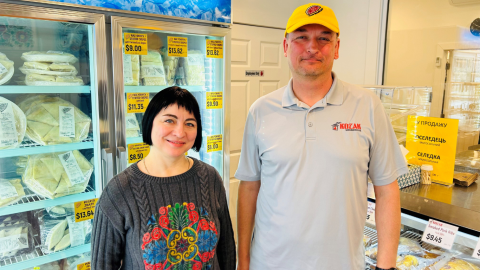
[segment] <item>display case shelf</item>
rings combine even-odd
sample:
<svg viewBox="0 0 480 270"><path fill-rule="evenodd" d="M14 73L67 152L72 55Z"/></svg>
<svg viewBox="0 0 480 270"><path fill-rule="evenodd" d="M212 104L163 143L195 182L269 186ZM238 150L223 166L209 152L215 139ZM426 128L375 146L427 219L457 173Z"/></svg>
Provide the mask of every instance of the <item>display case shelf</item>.
<svg viewBox="0 0 480 270"><path fill-rule="evenodd" d="M43 253L38 243L36 243L35 249L32 253L20 255L9 259L4 260L0 260L0 269L5 270L17 270L36 267L44 264L60 260L66 258L84 253L90 251L91 247L91 244L86 244L66 249L66 250L51 253L47 255Z"/></svg>
<svg viewBox="0 0 480 270"><path fill-rule="evenodd" d="M92 186L88 186L83 193L74 194L53 199L46 198L42 196L38 195L26 188L25 187L25 191L26 195L19 201L14 204L0 208L0 216L40 209L54 206L59 205L81 201L95 198L95 190Z"/></svg>
<svg viewBox="0 0 480 270"><path fill-rule="evenodd" d="M126 139L127 143L127 145L137 143L142 143L143 141L143 137L141 135L138 137L130 137Z"/></svg>
<svg viewBox="0 0 480 270"><path fill-rule="evenodd" d="M0 94L27 94L31 93L34 94L46 94L50 93L61 94L84 93L90 93L91 89L91 86L31 86L13 85L15 86L2 85L0 88Z"/></svg>
<svg viewBox="0 0 480 270"><path fill-rule="evenodd" d="M0 158L20 156L29 155L49 153L56 152L69 151L76 150L89 149L94 148L93 138L94 137L90 136L81 142L77 143L60 144L52 145L41 145L30 140L24 140L21 145L17 148L1 150L0 153Z"/></svg>
<svg viewBox="0 0 480 270"><path fill-rule="evenodd" d="M166 88L171 87L169 86L125 86L125 93L141 93L146 92L153 93L158 92ZM185 89L186 89L191 92L197 92L204 91L207 89L203 86L178 86Z"/></svg>

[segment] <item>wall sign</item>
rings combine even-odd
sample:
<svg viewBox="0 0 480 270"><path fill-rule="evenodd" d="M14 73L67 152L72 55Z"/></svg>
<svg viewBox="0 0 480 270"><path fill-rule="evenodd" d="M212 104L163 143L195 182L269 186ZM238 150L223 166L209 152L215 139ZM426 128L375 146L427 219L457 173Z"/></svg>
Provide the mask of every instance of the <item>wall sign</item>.
<svg viewBox="0 0 480 270"><path fill-rule="evenodd" d="M451 119L428 117L416 116L408 115L407 134L406 147L409 152L406 157L409 163L417 165L429 164L433 166L433 170L431 174L432 182L448 185L453 184L453 178L455 162L458 128L458 119Z"/></svg>
<svg viewBox="0 0 480 270"><path fill-rule="evenodd" d="M245 76L250 77L263 77L264 75L264 70L246 70L245 72Z"/></svg>

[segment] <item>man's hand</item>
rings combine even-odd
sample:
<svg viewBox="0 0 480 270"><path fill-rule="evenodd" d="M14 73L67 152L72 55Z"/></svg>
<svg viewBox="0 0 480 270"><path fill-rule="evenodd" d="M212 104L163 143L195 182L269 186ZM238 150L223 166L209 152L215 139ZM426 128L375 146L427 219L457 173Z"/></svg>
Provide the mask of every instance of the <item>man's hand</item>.
<svg viewBox="0 0 480 270"><path fill-rule="evenodd" d="M374 186L376 200L375 213L375 218L378 237L377 267L388 269L392 267L395 267L396 263L397 252L400 234L401 221L400 198L400 193L397 180L392 183L384 186Z"/></svg>
<svg viewBox="0 0 480 270"><path fill-rule="evenodd" d="M250 260L250 250L256 210L257 197L260 189L261 181L241 181L239 187L238 191L237 214L238 249L238 265L237 270L249 270Z"/></svg>

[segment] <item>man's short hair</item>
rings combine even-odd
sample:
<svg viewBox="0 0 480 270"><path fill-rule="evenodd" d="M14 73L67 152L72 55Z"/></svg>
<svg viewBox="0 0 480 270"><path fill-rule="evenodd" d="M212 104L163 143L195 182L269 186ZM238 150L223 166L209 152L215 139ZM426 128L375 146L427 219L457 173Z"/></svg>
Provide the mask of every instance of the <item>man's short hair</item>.
<svg viewBox="0 0 480 270"><path fill-rule="evenodd" d="M199 152L202 144L202 127L200 109L197 101L193 95L187 90L176 86L171 86L157 93L148 105L142 120L142 130L143 142L149 145L152 145L152 141L151 136L154 120L160 111L170 106L175 104L183 108L194 115L197 125L197 135L192 149Z"/></svg>

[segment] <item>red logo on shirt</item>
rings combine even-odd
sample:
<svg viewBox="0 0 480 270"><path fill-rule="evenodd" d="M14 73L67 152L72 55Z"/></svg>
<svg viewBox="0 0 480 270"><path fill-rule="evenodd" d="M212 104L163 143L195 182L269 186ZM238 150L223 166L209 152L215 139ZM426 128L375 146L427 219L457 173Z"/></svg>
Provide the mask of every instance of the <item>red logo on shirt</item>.
<svg viewBox="0 0 480 270"><path fill-rule="evenodd" d="M361 131L361 124L357 123L344 123L338 122L332 125L332 129L335 131L341 130L352 131Z"/></svg>

